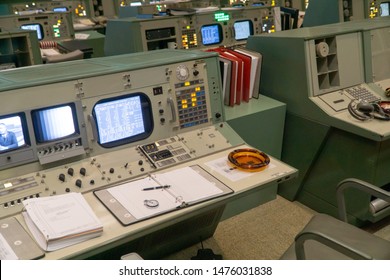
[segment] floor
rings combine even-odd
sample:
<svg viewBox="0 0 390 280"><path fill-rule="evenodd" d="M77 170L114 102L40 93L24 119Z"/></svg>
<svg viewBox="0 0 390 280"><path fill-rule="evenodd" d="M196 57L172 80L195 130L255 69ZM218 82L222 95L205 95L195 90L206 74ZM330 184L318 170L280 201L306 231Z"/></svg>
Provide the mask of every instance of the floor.
<svg viewBox="0 0 390 280"><path fill-rule="evenodd" d="M164 258L170 260L188 260L197 255L199 249L204 248L211 249L213 254L223 259L238 260L274 260L278 259L292 243L296 234L301 230L316 212L309 208L297 202L291 202L277 195L276 199L221 222L219 224L213 236L205 241L170 255ZM364 229L390 241L390 217Z"/></svg>

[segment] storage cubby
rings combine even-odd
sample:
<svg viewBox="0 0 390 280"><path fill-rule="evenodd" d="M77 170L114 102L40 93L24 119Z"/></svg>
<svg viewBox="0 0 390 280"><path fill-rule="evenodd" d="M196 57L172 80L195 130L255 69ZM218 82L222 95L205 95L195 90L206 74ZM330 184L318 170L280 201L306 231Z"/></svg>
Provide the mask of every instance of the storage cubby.
<svg viewBox="0 0 390 280"><path fill-rule="evenodd" d="M17 67L29 66L42 63L42 61L40 53L38 40L35 34L31 33L35 31L20 31L19 30L12 32L0 32L0 70Z"/></svg>
<svg viewBox="0 0 390 280"><path fill-rule="evenodd" d="M324 50L321 55L317 54L316 59L317 67L318 85L320 90L325 90L330 88L339 86L340 83L337 54L337 48L336 41L335 37L331 37L327 38L319 39L315 40L315 45L322 45Z"/></svg>

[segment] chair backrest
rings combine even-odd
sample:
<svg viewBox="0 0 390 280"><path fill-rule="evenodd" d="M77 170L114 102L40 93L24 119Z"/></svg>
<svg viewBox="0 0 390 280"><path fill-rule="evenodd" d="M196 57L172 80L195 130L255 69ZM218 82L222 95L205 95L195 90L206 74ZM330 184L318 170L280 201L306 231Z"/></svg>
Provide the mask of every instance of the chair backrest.
<svg viewBox="0 0 390 280"><path fill-rule="evenodd" d="M384 200L390 203L390 193L369 183L353 178L349 178L340 182L337 187L337 198L339 210L340 220L325 214L315 214L312 218L300 233L295 237L295 241L286 251L280 259L312 259L316 260L325 259L329 260L352 259L379 259L390 260L390 241L381 238L359 228L347 223L346 205L344 199L344 190L348 188L353 188L370 193L374 196Z"/></svg>

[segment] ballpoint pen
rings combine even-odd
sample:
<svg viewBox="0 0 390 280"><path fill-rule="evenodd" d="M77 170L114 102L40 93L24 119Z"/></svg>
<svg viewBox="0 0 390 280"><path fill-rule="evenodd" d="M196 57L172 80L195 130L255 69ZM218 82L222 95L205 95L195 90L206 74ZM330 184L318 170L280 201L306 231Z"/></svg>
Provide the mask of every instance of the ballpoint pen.
<svg viewBox="0 0 390 280"><path fill-rule="evenodd" d="M155 190L159 189L163 189L170 188L170 185L162 185L160 186L159 186L144 188L143 191Z"/></svg>

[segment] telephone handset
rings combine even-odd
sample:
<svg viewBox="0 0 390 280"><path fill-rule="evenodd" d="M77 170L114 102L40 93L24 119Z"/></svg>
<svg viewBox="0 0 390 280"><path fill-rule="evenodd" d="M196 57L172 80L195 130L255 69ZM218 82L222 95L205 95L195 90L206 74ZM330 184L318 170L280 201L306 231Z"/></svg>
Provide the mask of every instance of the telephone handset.
<svg viewBox="0 0 390 280"><path fill-rule="evenodd" d="M356 108L359 111L363 113L370 113L374 112L375 108L374 105L365 101L364 101L357 103Z"/></svg>
<svg viewBox="0 0 390 280"><path fill-rule="evenodd" d="M355 118L359 120L364 121L372 119L376 119L389 121L390 119L390 115L387 111L387 109L385 113L385 111L380 104L381 103L372 103L365 101L352 100L349 104L348 106L348 110L351 115Z"/></svg>

